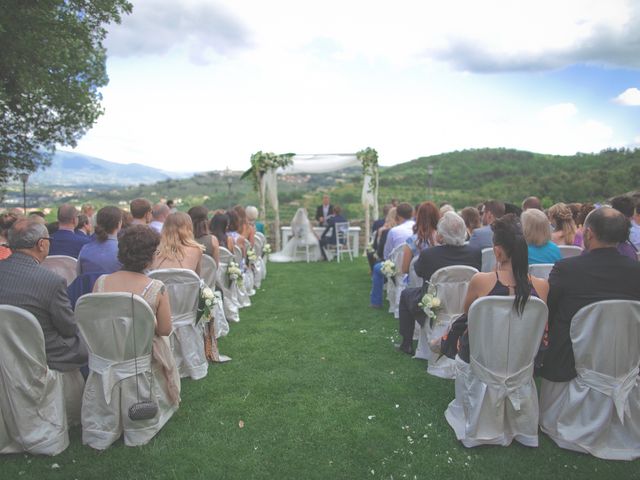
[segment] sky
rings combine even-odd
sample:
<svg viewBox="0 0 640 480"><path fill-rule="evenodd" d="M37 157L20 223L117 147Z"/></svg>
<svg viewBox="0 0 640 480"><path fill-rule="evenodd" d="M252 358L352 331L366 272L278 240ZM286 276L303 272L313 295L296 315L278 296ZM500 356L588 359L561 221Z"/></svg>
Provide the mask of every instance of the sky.
<svg viewBox="0 0 640 480"><path fill-rule="evenodd" d="M121 163L139 163L171 171L241 170L248 167L251 154L259 150L280 153L353 153L368 146L377 149L381 165L392 165L423 156L470 148L505 147L561 155L623 147L640 147L640 2L633 0L360 0L133 0L134 12L109 29L107 70L111 81L102 91L105 113L72 151Z"/></svg>

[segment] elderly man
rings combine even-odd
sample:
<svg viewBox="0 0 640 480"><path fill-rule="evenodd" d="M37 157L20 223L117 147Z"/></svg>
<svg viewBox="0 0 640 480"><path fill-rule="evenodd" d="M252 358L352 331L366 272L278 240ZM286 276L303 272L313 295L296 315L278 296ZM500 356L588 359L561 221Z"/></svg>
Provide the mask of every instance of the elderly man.
<svg viewBox="0 0 640 480"><path fill-rule="evenodd" d="M493 233L491 229L491 224L497 219L502 217L505 213L505 203L494 200L485 201L482 215L482 221L483 227L476 229L473 231L469 240L469 246L473 248L481 249L493 247Z"/></svg>
<svg viewBox="0 0 640 480"><path fill-rule="evenodd" d="M58 210L57 217L59 226L57 231L51 235L51 244L49 254L54 255L64 255L77 258L82 247L90 241L89 236L74 232L78 224L78 211L73 205L67 204L62 204Z"/></svg>
<svg viewBox="0 0 640 480"><path fill-rule="evenodd" d="M0 304L7 304L22 308L33 314L40 324L44 335L47 362L50 368L62 371L73 370L87 365L87 348L79 335L67 293L65 279L39 265L49 252L50 239L46 227L30 220L23 219L16 222L8 232L8 241L13 253L9 258L0 262Z"/></svg>
<svg viewBox="0 0 640 480"><path fill-rule="evenodd" d="M439 221L437 227L437 239L441 245L423 250L414 265L415 273L426 281L430 280L434 272L441 268L456 265L465 265L480 269L481 265L481 251L465 244L466 232L466 226L463 219L454 212L446 212ZM414 351L412 342L416 320L423 326L426 319L424 312L417 306L424 291L421 287L402 290L399 307L399 331L403 341L397 347L400 351L413 355Z"/></svg>
<svg viewBox="0 0 640 480"><path fill-rule="evenodd" d="M152 216L152 208L151 203L147 200L143 198L138 198L130 201L130 212L133 218L131 225L136 224L147 225L151 222Z"/></svg>
<svg viewBox="0 0 640 480"><path fill-rule="evenodd" d="M164 222L168 216L171 212L170 208L165 204L161 203L157 203L153 208L151 213L153 219L149 225L153 229L158 233L162 233L161 232Z"/></svg>
<svg viewBox="0 0 640 480"><path fill-rule="evenodd" d="M405 243L408 238L413 234L413 227L415 223L412 219L413 213L413 207L407 203L400 203L396 210L396 214L399 224L389 230L383 252L383 260L387 260L394 248ZM372 273L372 287L370 295L370 306L373 308L381 308L383 300L384 279L384 275L381 270L382 262L379 262L374 265Z"/></svg>
<svg viewBox="0 0 640 480"><path fill-rule="evenodd" d="M570 336L571 321L575 313L584 306L603 300L617 299L640 300L640 263L622 255L617 250L617 245L627 238L630 226L629 221L623 214L611 208L603 207L593 211L587 216L584 226L584 242L586 251L583 255L563 259L555 263L549 277L550 288L548 297L549 317L549 347L545 354L541 374L544 379L554 382L564 382L573 379L576 375L573 351Z"/></svg>

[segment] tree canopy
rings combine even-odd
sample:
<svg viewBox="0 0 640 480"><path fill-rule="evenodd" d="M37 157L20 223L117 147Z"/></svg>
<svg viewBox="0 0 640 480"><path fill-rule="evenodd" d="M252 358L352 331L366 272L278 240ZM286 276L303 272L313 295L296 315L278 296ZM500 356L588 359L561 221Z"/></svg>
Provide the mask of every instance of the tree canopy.
<svg viewBox="0 0 640 480"><path fill-rule="evenodd" d="M0 0L0 105L0 184L20 171L34 171L40 166L48 164L57 144L75 146L77 141L94 123L102 113L100 88L108 83L106 68L106 51L102 43L107 34L106 27L111 22L119 23L123 14L131 12L133 6L126 0Z"/></svg>

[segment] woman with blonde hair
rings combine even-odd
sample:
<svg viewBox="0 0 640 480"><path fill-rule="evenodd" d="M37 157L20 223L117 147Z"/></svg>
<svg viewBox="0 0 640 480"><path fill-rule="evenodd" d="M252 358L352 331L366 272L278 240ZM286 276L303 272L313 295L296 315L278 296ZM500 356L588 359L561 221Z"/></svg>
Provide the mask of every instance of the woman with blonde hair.
<svg viewBox="0 0 640 480"><path fill-rule="evenodd" d="M551 240L558 245L573 245L582 246L582 237L577 235L577 228L573 218L573 214L566 204L562 203L557 203L551 207L550 207L547 214L553 228L553 231L551 235Z"/></svg>
<svg viewBox="0 0 640 480"><path fill-rule="evenodd" d="M554 263L562 258L560 250L556 244L551 241L551 232L549 222L547 217L542 211L535 209L528 209L522 213L521 220L524 237L528 246L528 264Z"/></svg>
<svg viewBox="0 0 640 480"><path fill-rule="evenodd" d="M183 212L176 212L168 216L164 223L161 234L159 246L154 258L152 269L167 268L183 268L192 270L199 275L199 264L205 248L196 241L193 234L193 229L191 217L187 214Z"/></svg>

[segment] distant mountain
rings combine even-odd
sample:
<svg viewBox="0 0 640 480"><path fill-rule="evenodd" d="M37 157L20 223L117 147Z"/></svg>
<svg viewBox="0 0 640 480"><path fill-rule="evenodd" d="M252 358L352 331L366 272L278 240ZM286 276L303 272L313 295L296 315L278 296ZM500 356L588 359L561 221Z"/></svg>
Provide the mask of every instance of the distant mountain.
<svg viewBox="0 0 640 480"><path fill-rule="evenodd" d="M134 163L128 164L120 164L76 153L61 151L57 151L53 158L51 166L37 172L30 177L29 182L42 185L75 186L82 185L123 186L153 183L170 179L188 178L194 173L170 172Z"/></svg>

